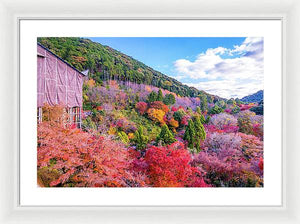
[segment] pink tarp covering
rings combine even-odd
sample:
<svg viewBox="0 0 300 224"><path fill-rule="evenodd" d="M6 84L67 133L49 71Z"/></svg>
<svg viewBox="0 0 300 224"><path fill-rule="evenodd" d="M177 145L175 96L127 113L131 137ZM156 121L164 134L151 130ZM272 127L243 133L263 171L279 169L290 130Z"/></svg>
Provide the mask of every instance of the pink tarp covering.
<svg viewBox="0 0 300 224"><path fill-rule="evenodd" d="M37 106L40 107L46 104L48 104L52 106L58 104L63 105L67 107L82 107L82 87L84 76L64 62L59 58L49 52L45 49L38 45L37 46Z"/></svg>

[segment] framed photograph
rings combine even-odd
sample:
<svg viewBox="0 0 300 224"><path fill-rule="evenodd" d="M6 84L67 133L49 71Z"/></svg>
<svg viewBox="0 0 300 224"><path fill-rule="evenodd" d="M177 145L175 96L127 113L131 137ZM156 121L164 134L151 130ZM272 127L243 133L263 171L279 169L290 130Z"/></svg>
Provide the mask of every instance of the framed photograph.
<svg viewBox="0 0 300 224"><path fill-rule="evenodd" d="M20 204L24 206L56 205L92 206L282 206L282 157L281 128L272 120L282 116L278 99L281 100L281 72L282 20L234 20L229 21L188 19L181 20L20 20L20 119ZM29 52L33 45L36 51ZM35 175L34 181L27 181ZM102 27L98 32L94 27ZM74 26L83 28L74 30ZM276 170L277 176L271 175ZM31 83L38 87L33 89Z"/></svg>
<svg viewBox="0 0 300 224"><path fill-rule="evenodd" d="M197 222L207 220L217 223L232 222L231 216L236 216L236 223L246 219L252 222L298 223L297 166L297 109L298 102L290 102L291 97L298 94L296 73L300 68L296 60L298 31L297 27L299 4L295 1L274 3L275 12L261 9L268 5L266 0L254 6L248 1L243 7L228 1L232 8L216 6L217 15L212 16L212 3L207 3L207 10L194 11L203 4L194 2L183 8L184 15L174 14L169 10L179 8L170 3L160 6L163 13L149 13L157 7L138 3L125 17L122 9L114 9L113 4L99 3L86 18L81 13L91 11L81 3L71 7L72 15L52 13L55 8L49 7L49 14L36 14L42 7L29 2L26 7L21 3L12 4L5 2L1 6L5 34L3 40L4 57L3 72L13 73L11 77L4 77L3 93L7 91L5 102L11 101L9 119L5 119L3 127L10 127L2 131L4 145L10 150L3 152L3 170L1 174L5 180L1 218L6 222L14 222L22 217L23 222L39 222L42 218L46 222L88 222L96 219L105 222L162 222ZM237 10L244 12L243 16L236 14ZM101 16L93 10L100 9ZM23 15L21 8L29 13ZM34 10L29 10L30 4Z"/></svg>

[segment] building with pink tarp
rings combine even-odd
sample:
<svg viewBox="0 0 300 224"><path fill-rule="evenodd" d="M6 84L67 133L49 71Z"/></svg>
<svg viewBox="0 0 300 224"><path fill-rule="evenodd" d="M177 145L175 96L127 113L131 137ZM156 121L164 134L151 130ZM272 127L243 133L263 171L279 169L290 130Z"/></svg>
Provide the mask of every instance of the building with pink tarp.
<svg viewBox="0 0 300 224"><path fill-rule="evenodd" d="M88 72L81 72L65 61L53 53L42 45L38 43L37 46L37 97L38 117L38 121L41 122L42 120L42 108L44 105L48 105L52 106L57 105L61 105L65 107L67 112L69 116L68 121L75 124L79 127L81 127L82 94L82 88L83 82Z"/></svg>

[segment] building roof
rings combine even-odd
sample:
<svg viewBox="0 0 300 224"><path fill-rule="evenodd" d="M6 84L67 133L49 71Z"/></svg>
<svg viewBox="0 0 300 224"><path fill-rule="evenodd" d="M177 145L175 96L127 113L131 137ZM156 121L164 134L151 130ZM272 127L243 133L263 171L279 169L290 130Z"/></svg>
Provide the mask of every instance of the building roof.
<svg viewBox="0 0 300 224"><path fill-rule="evenodd" d="M85 75L86 77L88 75L89 71L89 69L87 69L81 72L81 73Z"/></svg>
<svg viewBox="0 0 300 224"><path fill-rule="evenodd" d="M54 53L44 46L38 42L37 44L44 49L53 55L66 64L73 69L80 73L81 75L86 76L87 76L89 70L88 69L82 72L77 69L73 66L64 60ZM43 58L43 55L38 54L38 56L42 56Z"/></svg>

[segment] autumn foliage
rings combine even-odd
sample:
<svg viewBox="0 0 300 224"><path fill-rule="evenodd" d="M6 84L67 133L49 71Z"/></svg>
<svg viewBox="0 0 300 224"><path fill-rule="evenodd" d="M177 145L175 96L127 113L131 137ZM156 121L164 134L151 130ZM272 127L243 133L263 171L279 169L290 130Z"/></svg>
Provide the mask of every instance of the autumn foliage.
<svg viewBox="0 0 300 224"><path fill-rule="evenodd" d="M173 118L168 121L170 122L168 122L171 127L173 127L174 133L176 129L177 128L179 127L179 125L178 121L177 121Z"/></svg>
<svg viewBox="0 0 300 224"><path fill-rule="evenodd" d="M149 108L147 112L148 113L148 117L153 121L162 124L160 125L165 124L164 118L165 112L162 110L153 108Z"/></svg>
<svg viewBox="0 0 300 224"><path fill-rule="evenodd" d="M42 109L43 111L42 116L42 120L45 121L49 122L49 124L54 125L62 125L67 122L67 114L64 108L64 106L60 105L51 106L46 104L47 105L44 105Z"/></svg>
<svg viewBox="0 0 300 224"><path fill-rule="evenodd" d="M164 111L166 114L169 110L168 106L166 106L163 102L159 101L155 101L150 104L150 108L158 109Z"/></svg>
<svg viewBox="0 0 300 224"><path fill-rule="evenodd" d="M96 187L136 187L145 185L144 177L134 173L130 170L131 160L127 151L122 144L104 137L84 132L78 129L66 129L62 127L54 126L50 126L46 121L38 126L38 177L44 186Z"/></svg>
<svg viewBox="0 0 300 224"><path fill-rule="evenodd" d="M143 102L138 102L135 107L142 116L145 112L146 112L148 107L147 103Z"/></svg>
<svg viewBox="0 0 300 224"><path fill-rule="evenodd" d="M149 177L149 184L158 187L209 187L204 181L201 173L197 168L190 165L191 160L191 156L186 148L185 150L183 143L176 142L166 147L157 147L153 146L148 149L145 157L145 161L148 166L147 172Z"/></svg>
<svg viewBox="0 0 300 224"><path fill-rule="evenodd" d="M77 129L75 124L68 123L68 115L64 106L56 106L52 107L47 105L43 106L43 122L38 124L38 173L38 184L43 187L263 187L264 169L263 140L263 116L248 110L253 104L235 106L241 110L234 111L233 105L217 102L212 102L208 104L205 112L200 108L203 103L199 98L182 97L175 95L175 103L166 105L167 101L157 100L166 98L166 94L172 94L164 90L159 91L148 85L132 85L126 89L115 80L106 82L101 85L91 79L85 82L85 100L90 103L89 109L82 112L82 129ZM217 106L221 109L218 113L214 113Z"/></svg>

